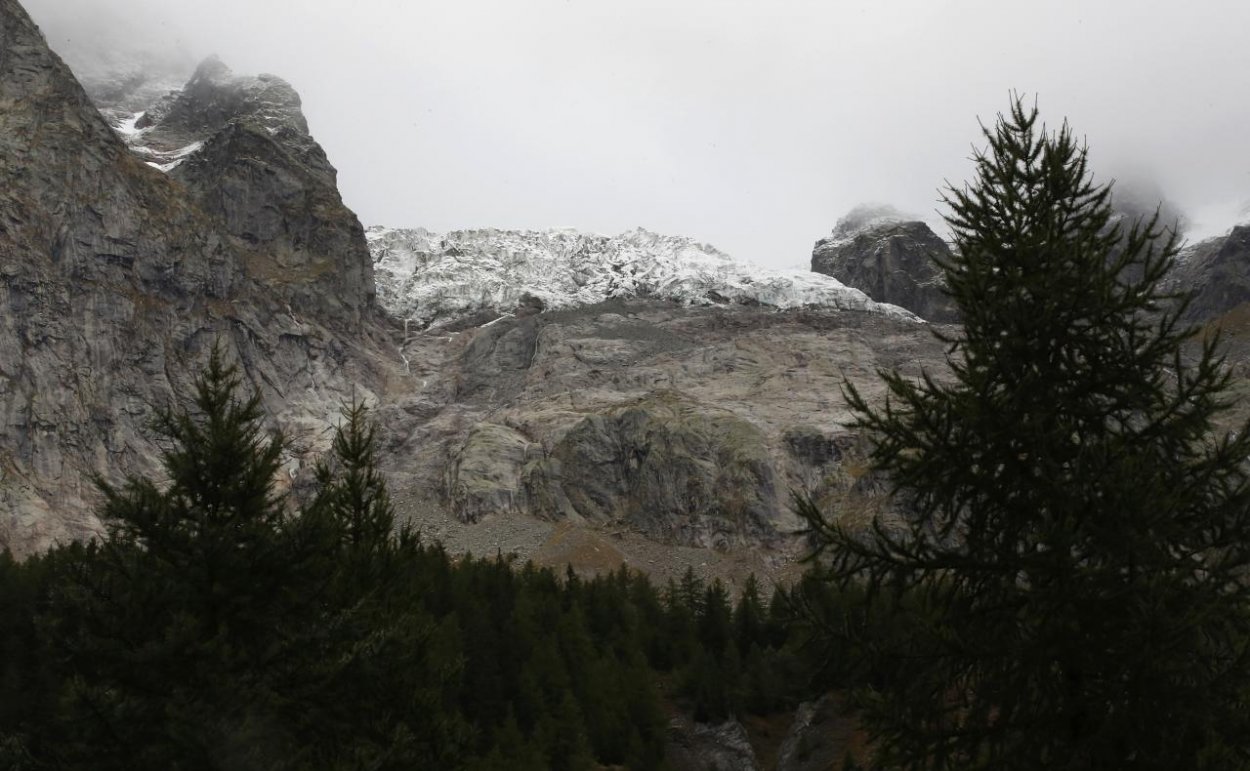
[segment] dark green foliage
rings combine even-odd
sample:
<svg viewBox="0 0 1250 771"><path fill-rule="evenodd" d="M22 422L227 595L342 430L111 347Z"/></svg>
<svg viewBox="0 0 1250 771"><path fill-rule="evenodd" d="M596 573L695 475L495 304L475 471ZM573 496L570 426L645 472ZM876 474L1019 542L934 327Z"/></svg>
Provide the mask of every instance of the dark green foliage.
<svg viewBox="0 0 1250 771"><path fill-rule="evenodd" d="M848 384L846 396L876 440L872 462L893 480L903 517L864 536L843 532L808 503L802 508L824 546L828 576L841 596L866 587L868 615L846 629L871 681L863 692L864 718L875 733L882 766L912 769L1169 769L1246 767L1250 736L1245 698L1250 617L1250 490L1243 465L1250 454L1250 430L1214 439L1213 419L1228 408L1227 378L1214 339L1196 340L1159 286L1176 252L1176 241L1150 220L1125 232L1109 226L1108 189L1090 183L1085 154L1066 127L1048 135L1018 100L986 135L990 147L977 156L977 181L947 196L958 254L944 272L965 327L950 343L953 382L883 373L892 398L883 409L873 409Z"/></svg>
<svg viewBox="0 0 1250 771"><path fill-rule="evenodd" d="M266 671L283 653L281 633L293 627L302 608L297 589L299 566L285 555L283 501L272 491L283 441L262 431L259 398L237 400L238 374L215 351L195 389L192 412L163 412L156 426L168 442L162 458L169 482L159 487L150 480L133 479L119 489L100 483L106 500L101 514L111 536L102 543L79 550L65 565L66 579L57 586L52 610L46 618L51 648L68 665L63 727L70 739L58 745L59 760L69 765L90 760L99 769L174 766L178 758L197 756L205 763L264 764L289 752L288 737L273 735L264 727L277 717L269 709L268 683L254 675Z"/></svg>
<svg viewBox="0 0 1250 771"><path fill-rule="evenodd" d="M388 493L377 467L376 450L376 426L368 420L368 410L362 402L354 402L343 410L344 423L336 433L333 443L331 460L318 463L315 472L320 491L305 516L326 517L334 523L346 545L360 556L368 557L386 548L394 525L394 516Z"/></svg>

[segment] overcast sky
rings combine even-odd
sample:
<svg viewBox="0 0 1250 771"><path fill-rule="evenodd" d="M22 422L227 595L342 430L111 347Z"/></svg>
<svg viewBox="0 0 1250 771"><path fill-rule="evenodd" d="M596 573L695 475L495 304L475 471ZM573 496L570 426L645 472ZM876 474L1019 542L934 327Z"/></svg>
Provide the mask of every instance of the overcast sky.
<svg viewBox="0 0 1250 771"><path fill-rule="evenodd" d="M1037 95L1044 118L1057 125L1065 116L1089 144L1094 165L1106 174L1152 180L1195 221L1196 234L1225 229L1250 197L1250 3L1245 0L1030 0L627 0L23 0L57 50L84 43L138 49L177 48L192 60L215 52L238 73L272 72L289 80L301 94L310 127L338 169L342 195L366 225L422 226L435 230L481 227L534 228L564 226L612 234L636 226L706 241L739 258L775 267L807 267L813 242L858 202L887 202L936 222L940 186L965 179L980 117L988 122L1006 106L1010 89Z"/></svg>

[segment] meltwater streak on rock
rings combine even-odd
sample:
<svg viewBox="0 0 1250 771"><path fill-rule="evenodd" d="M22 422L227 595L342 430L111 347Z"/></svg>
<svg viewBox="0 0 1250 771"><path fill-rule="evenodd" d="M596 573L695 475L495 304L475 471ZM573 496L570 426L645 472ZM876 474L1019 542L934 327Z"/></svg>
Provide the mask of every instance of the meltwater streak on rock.
<svg viewBox="0 0 1250 771"><path fill-rule="evenodd" d="M371 357L359 349L371 299L368 255L358 223L341 204L323 167L307 159L307 145L272 134L266 142L227 140L180 184L156 171L128 151L16 0L0 0L0 513L0 545L21 554L100 531L90 511L97 498L88 475L154 470L156 449L146 428L155 408L167 406L182 395L213 341L220 339L264 396L269 413L310 449L355 381L366 393L376 379ZM207 180L227 180L252 203L275 208L280 220L261 250L214 200ZM289 267L275 276L266 259ZM344 239L356 247L339 250Z"/></svg>

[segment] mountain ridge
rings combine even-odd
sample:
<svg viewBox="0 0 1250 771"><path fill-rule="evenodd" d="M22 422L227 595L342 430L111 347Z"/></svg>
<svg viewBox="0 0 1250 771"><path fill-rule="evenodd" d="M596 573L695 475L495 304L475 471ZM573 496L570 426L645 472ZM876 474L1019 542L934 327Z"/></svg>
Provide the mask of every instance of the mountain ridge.
<svg viewBox="0 0 1250 771"><path fill-rule="evenodd" d="M879 303L833 279L803 271L772 271L737 262L713 247L686 237L664 235L637 228L612 236L566 229L530 230L475 229L436 233L423 229L374 227L366 231L378 284L379 303L395 317L423 325L446 323L481 312L509 313L525 295L538 299L545 308L557 309L591 305L613 298L659 298L690 305L760 305L782 309L812 306L882 313L900 318L915 318L903 309Z"/></svg>

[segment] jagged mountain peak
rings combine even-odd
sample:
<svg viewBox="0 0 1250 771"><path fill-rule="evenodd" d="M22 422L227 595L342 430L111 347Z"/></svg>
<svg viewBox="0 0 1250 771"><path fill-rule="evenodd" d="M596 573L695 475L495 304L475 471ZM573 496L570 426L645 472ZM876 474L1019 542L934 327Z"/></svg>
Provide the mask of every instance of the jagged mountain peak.
<svg viewBox="0 0 1250 771"><path fill-rule="evenodd" d="M336 173L310 135L298 93L287 81L273 74L237 75L216 55L204 59L183 87L168 93L139 112L128 114L120 110L111 111L115 127L136 153L162 171L172 171L180 162L200 150L204 144L235 123L278 140L333 181Z"/></svg>
<svg viewBox="0 0 1250 771"><path fill-rule="evenodd" d="M359 221L344 205L337 189L337 174L323 150L309 132L298 93L287 81L274 75L238 75L218 57L212 55L200 63L184 86L169 93L137 113L99 105L134 155L180 182L202 210L216 216L242 252L249 253L248 272L302 307L325 309L357 319L370 312L373 289L371 263ZM256 175L258 163L272 173Z"/></svg>
<svg viewBox="0 0 1250 771"><path fill-rule="evenodd" d="M477 229L437 233L421 228L408 230L373 227L366 233L373 256L379 303L394 316L423 325L438 324L480 312L510 313L525 295L537 298L549 309L590 305L609 299L648 297L698 305L721 304L761 305L782 308L818 306L910 317L906 311L879 303L829 277L798 271L769 271L738 262L713 247L687 237L663 235L639 227L616 236L586 233L568 229L536 230Z"/></svg>

